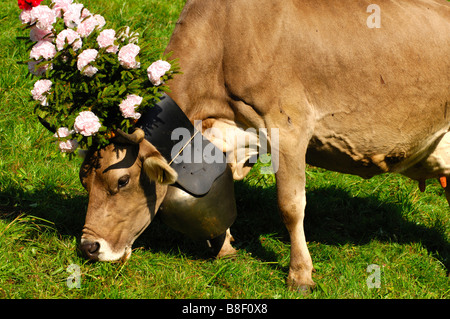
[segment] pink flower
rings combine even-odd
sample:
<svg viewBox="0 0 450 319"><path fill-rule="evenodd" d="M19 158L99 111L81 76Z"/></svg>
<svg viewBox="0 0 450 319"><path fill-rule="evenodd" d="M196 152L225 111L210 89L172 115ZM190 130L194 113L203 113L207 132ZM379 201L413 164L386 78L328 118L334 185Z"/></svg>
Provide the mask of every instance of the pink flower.
<svg viewBox="0 0 450 319"><path fill-rule="evenodd" d="M59 138L57 143L60 150L61 151L66 153L70 153L74 151L79 145L78 141L76 140L71 140L71 139L64 141L59 140L59 139L68 137L75 132L73 131L75 130L70 130L66 127L62 127L57 130L57 132L53 135L55 138Z"/></svg>
<svg viewBox="0 0 450 319"><path fill-rule="evenodd" d="M73 131L75 130L70 130L66 127L62 127L57 130L57 131L53 136L56 138L63 138L67 137L75 132Z"/></svg>
<svg viewBox="0 0 450 319"><path fill-rule="evenodd" d="M60 141L58 145L61 152L66 153L70 153L74 152L77 148L79 144L77 140L69 140L65 141Z"/></svg>
<svg viewBox="0 0 450 319"><path fill-rule="evenodd" d="M39 41L43 40L44 41L52 41L53 39L52 29L43 30L36 27L32 27L30 30L30 39L33 41Z"/></svg>
<svg viewBox="0 0 450 319"><path fill-rule="evenodd" d="M82 9L84 8L83 4L75 3L71 3L67 8L63 16L65 24L68 28L74 28L78 26L81 22L82 18L82 11L86 11Z"/></svg>
<svg viewBox="0 0 450 319"><path fill-rule="evenodd" d="M41 80L39 80L34 84L34 88L31 91L32 96L34 100L39 101L40 101L42 105L46 105L46 98L47 92L48 94L51 88L52 84L53 83L49 80L45 79Z"/></svg>
<svg viewBox="0 0 450 319"><path fill-rule="evenodd" d="M75 132L76 132L83 135L84 136L90 136L96 133L97 133L101 126L101 125L98 118L93 112L89 111L81 111L75 120L74 126Z"/></svg>
<svg viewBox="0 0 450 319"><path fill-rule="evenodd" d="M49 69L51 70L53 67L53 65L51 64L47 64L41 67L37 68L36 67L39 63L43 62L43 60L33 61L35 60L28 62L28 68L29 72L37 76L41 76L42 75Z"/></svg>
<svg viewBox="0 0 450 319"><path fill-rule="evenodd" d="M99 15L100 14L95 14L94 17L96 19L97 23L97 29L100 29L104 27L106 23L106 21L103 16Z"/></svg>
<svg viewBox="0 0 450 319"><path fill-rule="evenodd" d="M126 99L121 102L119 106L120 109L124 118L129 118L138 119L142 116L141 115L140 113L135 112L135 108L137 108L141 103L143 99L142 97L132 94L131 95L127 95Z"/></svg>
<svg viewBox="0 0 450 319"><path fill-rule="evenodd" d="M85 75L91 77L95 74L97 73L98 69L90 65L88 65L97 59L98 51L94 49L88 49L86 50L85 50L78 56L77 65L78 70L82 72Z"/></svg>
<svg viewBox="0 0 450 319"><path fill-rule="evenodd" d="M36 27L40 29L45 30L51 29L53 24L56 22L56 16L52 9L51 9L47 6L43 5L39 5L39 6L34 7L31 9L30 16L31 16L30 21L31 24L36 23Z"/></svg>
<svg viewBox="0 0 450 319"><path fill-rule="evenodd" d="M92 16L91 12L86 8L84 8L86 7L82 8L81 13L81 20L82 20L87 17Z"/></svg>
<svg viewBox="0 0 450 319"><path fill-rule="evenodd" d="M33 47L30 52L30 58L37 60L38 60L42 57L46 60L52 59L56 54L56 47L51 42L42 40L37 42Z"/></svg>
<svg viewBox="0 0 450 319"><path fill-rule="evenodd" d="M113 44L116 39L115 34L116 34L115 30L111 29L107 29L102 31L101 31L98 37L97 36L97 41L99 45L100 48L107 48L106 52L112 53L116 53L118 50L118 46Z"/></svg>
<svg viewBox="0 0 450 319"><path fill-rule="evenodd" d="M27 9L29 10L24 10L20 13L19 18L21 20L22 24L30 24L31 22L31 9Z"/></svg>
<svg viewBox="0 0 450 319"><path fill-rule="evenodd" d="M139 53L140 49L140 47L132 43L131 43L121 48L118 54L118 58L121 65L123 67L126 69L133 69L138 68L140 67L140 63L136 61L136 58Z"/></svg>
<svg viewBox="0 0 450 319"><path fill-rule="evenodd" d="M58 51L61 51L64 47L66 43L70 44L73 48L75 51L80 49L82 46L82 41L80 36L78 33L71 29L65 29L59 33L56 38L56 47Z"/></svg>
<svg viewBox="0 0 450 319"><path fill-rule="evenodd" d="M166 72L170 70L171 66L167 61L159 60L157 61L152 63L147 70L148 75L149 79L153 85L157 86L161 84L161 78Z"/></svg>
<svg viewBox="0 0 450 319"><path fill-rule="evenodd" d="M70 8L68 7L72 4L73 0L53 0L52 2L54 3L53 10L56 16L60 18L63 16L64 12L65 12Z"/></svg>
<svg viewBox="0 0 450 319"><path fill-rule="evenodd" d="M77 30L78 34L82 37L86 37L90 35L93 32L97 25L97 20L92 16L91 16L87 18L82 20L82 21L78 26Z"/></svg>

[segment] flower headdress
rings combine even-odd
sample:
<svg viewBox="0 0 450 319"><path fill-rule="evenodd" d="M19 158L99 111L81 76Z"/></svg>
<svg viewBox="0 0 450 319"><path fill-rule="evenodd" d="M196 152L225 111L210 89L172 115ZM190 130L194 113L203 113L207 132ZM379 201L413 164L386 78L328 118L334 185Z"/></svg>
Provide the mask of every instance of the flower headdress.
<svg viewBox="0 0 450 319"><path fill-rule="evenodd" d="M71 0L53 0L49 6L41 5L42 0L18 0L19 7L23 10L20 15L20 19L30 30L30 40L34 42L28 63L29 72L39 77L31 91L32 98L36 101L35 113L56 130L55 137L62 152L72 153L77 147L87 148L93 146L101 147L107 145L118 129L127 133L140 117L146 107L151 107L168 89L166 82L177 73L179 68L176 61L165 61L166 57L151 64L146 68L146 63L139 58L148 56L149 46L143 42L138 33L130 32L129 26L117 30L105 28L106 21L101 15L93 14L80 3L76 3Z"/></svg>

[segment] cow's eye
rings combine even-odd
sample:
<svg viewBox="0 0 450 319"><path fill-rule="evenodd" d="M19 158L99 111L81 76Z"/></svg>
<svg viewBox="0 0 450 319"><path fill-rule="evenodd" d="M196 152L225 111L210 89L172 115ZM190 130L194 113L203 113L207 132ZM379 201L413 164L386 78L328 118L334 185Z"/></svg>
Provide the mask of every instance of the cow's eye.
<svg viewBox="0 0 450 319"><path fill-rule="evenodd" d="M119 189L124 187L129 183L130 177L129 175L125 175L120 178L119 177L118 183L118 187Z"/></svg>

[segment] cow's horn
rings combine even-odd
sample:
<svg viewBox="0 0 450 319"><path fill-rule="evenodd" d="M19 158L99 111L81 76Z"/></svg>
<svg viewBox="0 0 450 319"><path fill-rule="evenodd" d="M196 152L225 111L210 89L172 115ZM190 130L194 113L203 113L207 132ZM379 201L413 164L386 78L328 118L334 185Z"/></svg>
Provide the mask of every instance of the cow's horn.
<svg viewBox="0 0 450 319"><path fill-rule="evenodd" d="M48 130L53 133L56 133L56 128L50 124L50 123L43 119L42 117L38 116L38 119L43 126Z"/></svg>
<svg viewBox="0 0 450 319"><path fill-rule="evenodd" d="M116 142L127 144L138 144L144 139L145 135L144 131L140 128L136 128L133 133L129 134L122 131L122 130L118 129L114 132L116 132L114 139L115 143Z"/></svg>

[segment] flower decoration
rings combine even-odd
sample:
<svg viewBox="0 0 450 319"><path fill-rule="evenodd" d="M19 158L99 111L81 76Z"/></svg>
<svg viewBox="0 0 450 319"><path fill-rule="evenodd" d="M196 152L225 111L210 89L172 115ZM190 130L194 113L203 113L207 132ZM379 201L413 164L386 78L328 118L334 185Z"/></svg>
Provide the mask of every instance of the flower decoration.
<svg viewBox="0 0 450 319"><path fill-rule="evenodd" d="M47 6L43 6L39 5L31 9L30 14L30 22L31 24L35 24L39 29L44 30L49 30L53 25L56 21L56 16L53 10L51 9Z"/></svg>
<svg viewBox="0 0 450 319"><path fill-rule="evenodd" d="M144 60L149 54L149 47L137 32L133 32L126 26L116 30L105 27L107 23L101 15L92 13L81 3L70 0L53 0L47 5L41 5L42 0L18 0L19 7L22 11L19 16L20 22L30 29L30 41L34 43L30 51L28 66L29 72L38 77L31 91L31 97L36 104L34 112L57 132L53 135L60 150L65 153L73 153L77 148L102 147L107 145L117 129L129 132L146 109L154 105L164 93L170 91L165 83L178 73L179 68L176 60L166 62L167 56L153 63Z"/></svg>
<svg viewBox="0 0 450 319"><path fill-rule="evenodd" d="M117 39L115 30L111 29L108 29L101 31L98 37L97 36L97 41L100 48L105 48L105 51L109 53L117 53L118 49L118 45L114 44Z"/></svg>
<svg viewBox="0 0 450 319"><path fill-rule="evenodd" d="M80 36L78 33L71 29L65 29L58 34L56 38L56 47L58 51L59 51L63 50L66 43L72 46L73 50L79 50L82 46L82 41Z"/></svg>
<svg viewBox="0 0 450 319"><path fill-rule="evenodd" d="M86 49L78 56L77 63L77 67L80 72L84 75L91 77L96 73L97 73L98 69L95 67L91 65L93 61L94 62L98 55L98 51L95 49Z"/></svg>
<svg viewBox="0 0 450 319"><path fill-rule="evenodd" d="M135 108L137 108L141 103L143 99L143 98L134 94L132 94L127 96L125 100L119 105L121 111L124 118L131 118L136 120L140 118L141 114L136 112L135 113Z"/></svg>
<svg viewBox="0 0 450 319"><path fill-rule="evenodd" d="M18 0L18 4L20 9L25 10L29 10L33 8L34 7L39 6L42 1L43 0Z"/></svg>
<svg viewBox="0 0 450 319"><path fill-rule="evenodd" d="M93 112L89 111L81 111L75 120L74 126L75 132L82 134L84 136L91 136L96 133L97 133L99 129L101 126L99 119Z"/></svg>
<svg viewBox="0 0 450 319"><path fill-rule="evenodd" d="M32 58L36 60L38 60L41 58L46 59L44 60L49 60L55 57L56 53L56 47L51 42L42 40L37 42L38 43L32 47L30 54L30 58Z"/></svg>
<svg viewBox="0 0 450 319"><path fill-rule="evenodd" d="M53 83L49 80L44 79L42 80L38 80L34 85L34 87L32 91L31 91L33 99L37 101L40 101L42 105L46 105L46 94L50 91L52 84Z"/></svg>
<svg viewBox="0 0 450 319"><path fill-rule="evenodd" d="M159 60L150 65L147 71L149 79L153 85L157 86L161 85L161 78L166 72L170 70L171 66L167 61Z"/></svg>
<svg viewBox="0 0 450 319"><path fill-rule="evenodd" d="M140 47L136 44L130 43L121 48L118 54L118 58L121 65L123 67L127 69L132 69L139 68L140 64L136 59L140 51Z"/></svg>

